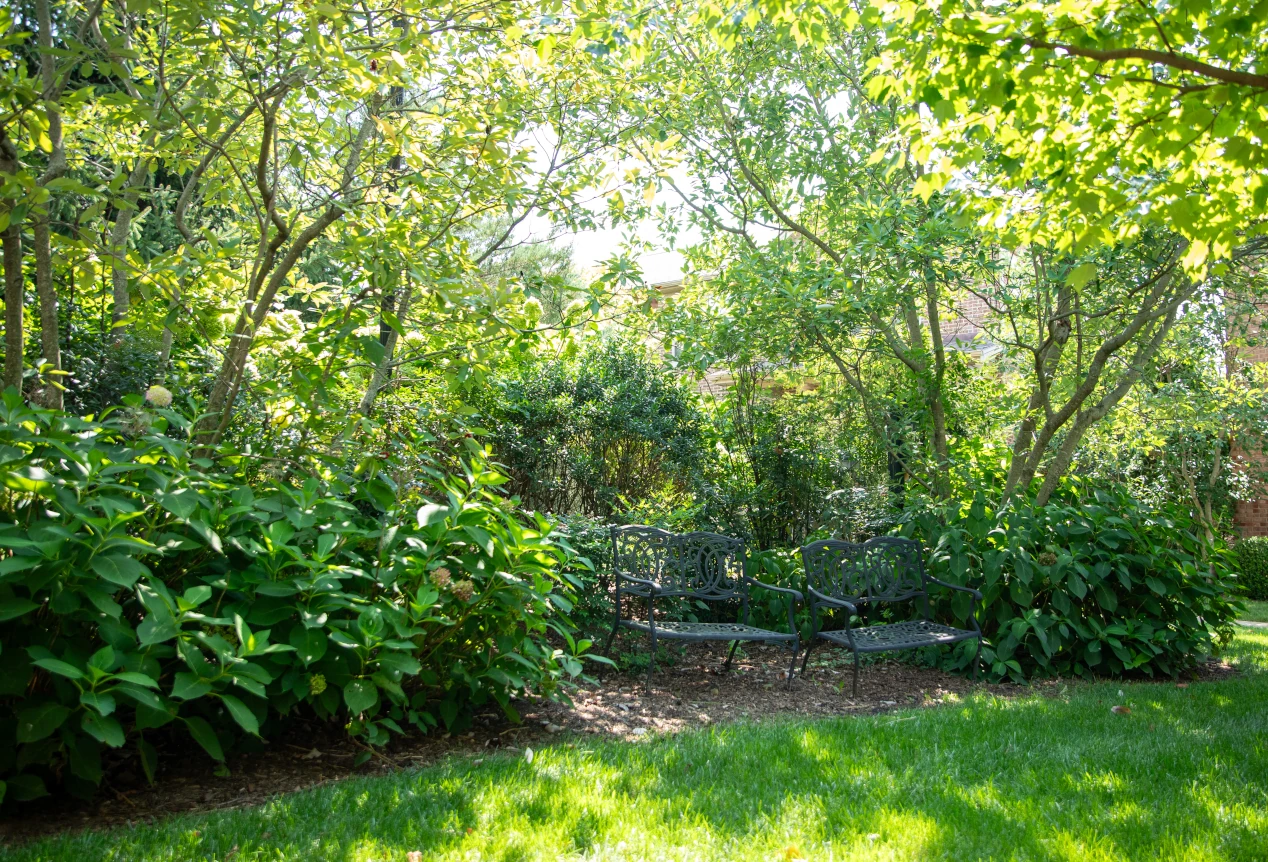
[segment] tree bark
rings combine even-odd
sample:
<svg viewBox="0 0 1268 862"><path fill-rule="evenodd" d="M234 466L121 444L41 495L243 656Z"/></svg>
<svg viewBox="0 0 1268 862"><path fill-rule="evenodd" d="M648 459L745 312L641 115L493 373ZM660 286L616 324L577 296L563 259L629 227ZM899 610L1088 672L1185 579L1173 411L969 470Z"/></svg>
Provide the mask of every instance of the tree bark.
<svg viewBox="0 0 1268 862"><path fill-rule="evenodd" d="M36 282L39 309L42 359L41 375L44 385L38 398L45 407L61 410L63 405L63 393L58 374L61 368L57 293L53 280L51 233L48 215L46 211L35 219L33 227Z"/></svg>
<svg viewBox="0 0 1268 862"><path fill-rule="evenodd" d="M363 416L368 416L379 393L390 377L393 359L399 334L395 328L388 326L384 347L383 357L376 366L358 408L358 413ZM407 316L412 299L413 285L408 283L400 300L397 317L403 327Z"/></svg>
<svg viewBox="0 0 1268 862"><path fill-rule="evenodd" d="M927 316L934 362L932 377L926 372L924 383L932 420L933 446L936 460L934 488L941 499L948 499L951 493L949 449L947 439L943 390L945 378L945 350L942 340L937 282L928 277L925 283Z"/></svg>
<svg viewBox="0 0 1268 862"><path fill-rule="evenodd" d="M63 401L59 380L61 370L56 287L53 280L52 266L50 197L44 203L34 222L34 242L36 286L40 313L44 384L40 399L46 406L61 409ZM61 116L57 100L60 96L55 59L53 55L52 27L49 0L37 0L36 8L39 27L40 69L49 140L51 144L48 166L38 182L43 188L64 174L67 167Z"/></svg>
<svg viewBox="0 0 1268 862"><path fill-rule="evenodd" d="M362 154L375 125L376 104L367 108L366 115L350 147L340 188L335 190L324 212L294 238L281 258L275 258L281 244L276 236L268 240L269 223L276 225L280 218L276 213L271 195L268 199L268 221L261 225L261 250L247 298L237 319L228 349L211 391L203 417L194 429L199 455L206 458L228 427L256 331L266 319L273 300L307 247L345 213L348 202L339 198L350 191L361 161ZM265 141L261 148L263 165L270 133L266 123ZM258 286L267 277L262 289Z"/></svg>
<svg viewBox="0 0 1268 862"><path fill-rule="evenodd" d="M5 350L4 387L21 389L24 360L24 291L22 267L23 254L20 223L11 223L3 233L3 259L5 282Z"/></svg>
<svg viewBox="0 0 1268 862"><path fill-rule="evenodd" d="M16 213L17 201L11 199L0 202L10 221L0 235L3 251L5 318L5 361L3 387L21 389L24 353L24 307L23 254L21 232L21 217ZM19 167L17 150L5 129L0 128L0 172L16 176Z"/></svg>
<svg viewBox="0 0 1268 862"><path fill-rule="evenodd" d="M149 171L150 159L141 156L129 176L122 199L118 206L116 217L108 238L108 255L110 259L112 292L114 304L111 315L113 343L118 346L126 335L129 326L127 319L130 309L130 298L128 284L127 251L131 222L135 214L141 185Z"/></svg>
<svg viewBox="0 0 1268 862"><path fill-rule="evenodd" d="M1046 504L1071 466L1078 446L1089 428L1102 419L1121 401L1134 386L1157 353L1174 324L1179 306L1193 292L1191 287L1168 304L1165 316L1147 342L1138 349L1128 369L1114 386L1089 408L1079 411L1074 422L1054 457L1045 468L1044 479L1036 499L1037 505L1042 506Z"/></svg>

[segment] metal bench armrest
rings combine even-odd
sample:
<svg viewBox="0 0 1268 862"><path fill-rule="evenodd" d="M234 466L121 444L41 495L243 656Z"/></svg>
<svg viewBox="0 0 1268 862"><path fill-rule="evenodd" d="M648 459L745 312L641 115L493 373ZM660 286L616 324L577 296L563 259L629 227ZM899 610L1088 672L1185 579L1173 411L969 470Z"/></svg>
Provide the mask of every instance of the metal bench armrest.
<svg viewBox="0 0 1268 862"><path fill-rule="evenodd" d="M836 598L823 594L811 587L810 592L812 596L815 600L814 604L819 605L831 605L849 610L853 614L858 614L857 606L853 603L845 600Z"/></svg>
<svg viewBox="0 0 1268 862"><path fill-rule="evenodd" d="M804 596L800 591L790 588L781 587L764 582L746 575L743 579L745 583L771 591L791 595L799 602L804 601Z"/></svg>
<svg viewBox="0 0 1268 862"><path fill-rule="evenodd" d="M636 584L647 587L651 590L652 595L657 595L663 592L663 588L657 583L653 581L634 577L624 573L618 572L616 577L620 580Z"/></svg>
<svg viewBox="0 0 1268 862"><path fill-rule="evenodd" d="M942 587L971 594L978 601L983 601L983 595L979 590L966 586L949 583L930 576L925 576L928 582Z"/></svg>

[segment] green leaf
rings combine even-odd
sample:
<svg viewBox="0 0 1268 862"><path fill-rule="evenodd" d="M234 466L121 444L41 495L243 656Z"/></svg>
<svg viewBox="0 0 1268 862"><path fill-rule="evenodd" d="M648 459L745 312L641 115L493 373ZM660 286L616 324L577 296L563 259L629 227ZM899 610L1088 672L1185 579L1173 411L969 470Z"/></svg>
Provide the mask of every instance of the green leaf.
<svg viewBox="0 0 1268 862"><path fill-rule="evenodd" d="M183 595L186 602L196 607L208 601L212 595L213 591L210 586L202 585L188 588Z"/></svg>
<svg viewBox="0 0 1268 862"><path fill-rule="evenodd" d="M356 679L344 686L344 699L350 711L354 716L371 710L378 701L378 692L376 686L370 681L362 679Z"/></svg>
<svg viewBox="0 0 1268 862"><path fill-rule="evenodd" d="M115 664L115 653L112 647L108 645L99 650L90 657L88 661L88 665L101 671L108 672Z"/></svg>
<svg viewBox="0 0 1268 862"><path fill-rule="evenodd" d="M193 513L199 508L199 494L191 488L185 488L171 493L155 492L155 499L161 507L182 520L188 520Z"/></svg>
<svg viewBox="0 0 1268 862"><path fill-rule="evenodd" d="M0 579L7 575L27 570L36 566L43 562L43 558L35 556L18 556L14 555L0 560Z"/></svg>
<svg viewBox="0 0 1268 862"><path fill-rule="evenodd" d="M111 596L109 592L97 586L89 585L83 587L81 591L86 598L102 613L116 620L120 619L122 612L122 607Z"/></svg>
<svg viewBox="0 0 1268 862"><path fill-rule="evenodd" d="M15 801L24 802L44 797L49 795L42 778L38 776L27 774L23 774L7 778L6 796Z"/></svg>
<svg viewBox="0 0 1268 862"><path fill-rule="evenodd" d="M486 555L492 557L494 552L494 541L491 535L486 531L478 527L472 526L466 526L462 528L474 541L476 545L482 549Z"/></svg>
<svg viewBox="0 0 1268 862"><path fill-rule="evenodd" d="M8 599L0 601L0 622L7 621L22 616L39 607L36 603L26 599Z"/></svg>
<svg viewBox="0 0 1268 862"><path fill-rule="evenodd" d="M448 507L432 503L428 503L418 509L417 514L417 522L420 527L425 527L437 523L443 522L447 516L449 511Z"/></svg>
<svg viewBox="0 0 1268 862"><path fill-rule="evenodd" d="M150 573L149 569L137 560L127 556L116 554L110 554L94 557L89 566L100 578L125 588L131 588L141 577Z"/></svg>
<svg viewBox="0 0 1268 862"><path fill-rule="evenodd" d="M84 731L101 742L113 748L121 747L125 741L123 729L117 720L111 716L102 716L90 711L83 713L82 726Z"/></svg>
<svg viewBox="0 0 1268 862"><path fill-rule="evenodd" d="M191 700L204 696L212 691L211 683L201 679L195 674L187 672L179 672L175 674L171 696L183 700Z"/></svg>
<svg viewBox="0 0 1268 862"><path fill-rule="evenodd" d="M300 659L307 666L319 660L326 654L328 647L328 638L324 629L309 629L297 625L290 633L289 642L295 649Z"/></svg>
<svg viewBox="0 0 1268 862"><path fill-rule="evenodd" d="M403 653L381 653L378 658L378 663L382 668L399 672L408 675L417 675L422 669L420 662L414 656Z"/></svg>
<svg viewBox="0 0 1268 862"><path fill-rule="evenodd" d="M138 704L136 711L136 730L142 730L161 727L169 723L176 717L173 712L163 708L150 705Z"/></svg>
<svg viewBox="0 0 1268 862"><path fill-rule="evenodd" d="M49 736L68 718L72 711L63 705L53 702L46 702L19 712L16 736L17 742L34 742Z"/></svg>
<svg viewBox="0 0 1268 862"><path fill-rule="evenodd" d="M204 719L197 717L183 719L193 738L214 760L224 762L224 754L218 738L211 726Z"/></svg>
<svg viewBox="0 0 1268 862"><path fill-rule="evenodd" d="M145 674L138 672L126 671L112 675L113 679L119 682L125 682L144 687L155 689L159 689L159 684L156 680Z"/></svg>
<svg viewBox="0 0 1268 862"><path fill-rule="evenodd" d="M259 723L253 712L239 699L230 695L220 695L220 698L227 708L234 719L244 730L253 735L259 736Z"/></svg>
<svg viewBox="0 0 1268 862"><path fill-rule="evenodd" d="M1096 277L1098 271L1096 265L1092 263L1085 263L1071 269L1066 278L1066 283L1077 290Z"/></svg>
<svg viewBox="0 0 1268 862"><path fill-rule="evenodd" d="M111 694L88 690L80 693L80 703L91 708L101 715L105 716L113 713L116 706L115 698Z"/></svg>
<svg viewBox="0 0 1268 862"><path fill-rule="evenodd" d="M1161 581L1156 578L1151 576L1146 578L1145 581L1150 590L1160 596L1163 596L1167 594L1166 586Z"/></svg>
<svg viewBox="0 0 1268 862"><path fill-rule="evenodd" d="M34 661L33 664L51 672L73 680L79 680L84 679L84 674L76 667L66 662L57 659L49 658L43 658Z"/></svg>

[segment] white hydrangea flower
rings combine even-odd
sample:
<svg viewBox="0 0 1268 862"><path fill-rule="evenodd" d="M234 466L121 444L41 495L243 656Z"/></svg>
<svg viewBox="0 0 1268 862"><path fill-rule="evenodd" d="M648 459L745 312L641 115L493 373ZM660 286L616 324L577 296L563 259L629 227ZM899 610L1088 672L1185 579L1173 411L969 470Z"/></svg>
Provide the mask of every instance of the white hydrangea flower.
<svg viewBox="0 0 1268 862"><path fill-rule="evenodd" d="M146 401L159 408L165 408L171 406L173 399L173 395L171 391L160 385L153 385L146 390L145 397Z"/></svg>

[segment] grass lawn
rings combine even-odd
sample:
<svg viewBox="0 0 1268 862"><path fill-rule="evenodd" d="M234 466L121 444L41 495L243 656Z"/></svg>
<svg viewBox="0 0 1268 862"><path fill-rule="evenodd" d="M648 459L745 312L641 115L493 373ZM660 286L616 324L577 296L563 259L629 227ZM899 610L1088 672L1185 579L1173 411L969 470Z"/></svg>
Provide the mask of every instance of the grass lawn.
<svg viewBox="0 0 1268 862"><path fill-rule="evenodd" d="M1244 620L1268 623L1268 602L1264 601L1246 601L1247 610L1241 614L1239 618Z"/></svg>
<svg viewBox="0 0 1268 862"><path fill-rule="evenodd" d="M1268 632L1242 630L1232 650L1245 675L1222 683L1072 685L1061 697L1002 700L983 694L949 706L862 718L737 724L635 743L579 742L538 752L532 761L504 754L476 762L460 757L437 767L345 782L287 796L250 811L176 818L153 826L48 840L8 852L11 860L305 860L404 862L408 850L421 850L424 859L481 860L566 859L781 860L928 860L1268 860ZM1111 713L1114 704L1130 706L1129 716Z"/></svg>

